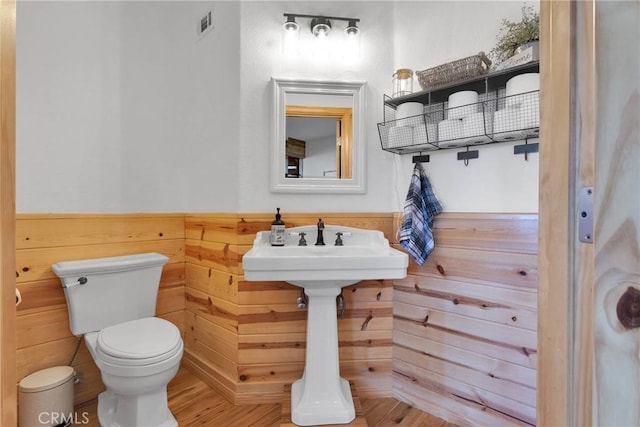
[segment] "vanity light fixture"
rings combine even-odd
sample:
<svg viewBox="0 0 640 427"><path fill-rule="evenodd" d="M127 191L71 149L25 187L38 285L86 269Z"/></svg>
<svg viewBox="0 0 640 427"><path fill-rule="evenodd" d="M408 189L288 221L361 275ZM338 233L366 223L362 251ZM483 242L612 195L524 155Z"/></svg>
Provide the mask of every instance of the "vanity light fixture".
<svg viewBox="0 0 640 427"><path fill-rule="evenodd" d="M282 26L283 44L283 52L288 58L302 55L317 58L326 58L330 57L343 58L349 60L360 58L360 30L358 26L360 19L348 17L284 13L285 21ZM310 32L300 31L300 27L309 28Z"/></svg>
<svg viewBox="0 0 640 427"><path fill-rule="evenodd" d="M358 18L340 17L314 15L296 14L284 13L286 20L282 27L287 31L298 31L299 26L295 18L305 18L310 19L310 29L313 35L318 38L328 36L332 29L332 21L343 21L348 23L344 31L346 35L353 36L358 35L359 29L357 25L360 20Z"/></svg>

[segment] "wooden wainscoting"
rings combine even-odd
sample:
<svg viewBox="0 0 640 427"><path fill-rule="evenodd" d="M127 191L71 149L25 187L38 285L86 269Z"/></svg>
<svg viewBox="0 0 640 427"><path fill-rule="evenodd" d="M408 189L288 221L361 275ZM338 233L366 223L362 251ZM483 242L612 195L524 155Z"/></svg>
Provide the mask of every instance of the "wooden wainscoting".
<svg viewBox="0 0 640 427"><path fill-rule="evenodd" d="M458 425L534 425L536 421L537 279L537 215L481 214L461 214L445 213L438 216L434 225L436 247L423 266L410 262L408 278L394 282L393 393L395 397Z"/></svg>
<svg viewBox="0 0 640 427"><path fill-rule="evenodd" d="M186 237L186 294L185 363L187 367L235 404L278 403L282 401L284 386L299 378L303 372L306 338L306 310L297 308L296 300L300 295L300 289L284 282L246 282L243 278L241 258L251 247L257 231L269 229L274 216L270 214L217 214L187 215L185 219ZM387 397L391 395L392 338L392 283L387 281L363 281L345 289L346 315L338 321L340 346L341 374L355 383L360 397ZM323 214L324 223L382 230L388 238L392 234L393 214ZM283 219L288 227L316 224L318 214L284 214Z"/></svg>
<svg viewBox="0 0 640 427"><path fill-rule="evenodd" d="M184 290L185 286L184 249L184 214L18 214L16 222L16 281L24 301L17 308L17 364L18 380L39 369L70 363L78 342L69 329L67 306L60 281L51 270L51 264L60 261L93 258L148 252L159 252L171 258L163 270L157 304L157 315L171 321L184 331ZM79 404L93 399L104 389L99 372L83 343L73 363L75 370L79 373L81 381L75 388L75 403Z"/></svg>
<svg viewBox="0 0 640 427"><path fill-rule="evenodd" d="M341 374L353 382L362 398L394 397L460 425L523 425L535 423L536 355L537 215L441 214L435 224L436 248L423 267L411 263L408 278L397 281L364 281L345 289L348 312L339 321ZM16 223L16 279L23 298L17 316L18 378L45 367L69 363L78 342L69 330L66 303L58 278L51 272L51 264L58 261L156 251L172 258L163 271L156 314L174 322L185 334L185 366L234 404L280 403L285 386L303 374L307 311L296 307L300 289L283 282L245 282L240 259L250 248L257 231L270 229L272 214L219 214L18 215ZM399 214L321 214L326 223L382 230L392 242ZM76 388L76 404L92 400L103 388L99 373L83 344L73 364L83 380ZM287 227L316 223L317 214L284 214Z"/></svg>

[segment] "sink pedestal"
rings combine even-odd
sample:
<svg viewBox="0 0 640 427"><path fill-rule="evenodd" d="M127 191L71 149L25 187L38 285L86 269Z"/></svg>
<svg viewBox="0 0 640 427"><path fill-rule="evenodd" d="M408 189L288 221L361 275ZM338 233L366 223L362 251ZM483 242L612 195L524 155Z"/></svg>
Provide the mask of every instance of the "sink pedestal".
<svg viewBox="0 0 640 427"><path fill-rule="evenodd" d="M355 411L349 383L339 375L338 333L337 326L336 298L344 284L340 280L321 287L306 287L302 282L296 282L298 286L303 286L308 297L308 311L305 371L302 378L294 382L292 386L291 401L292 410L291 414L292 422L298 425L303 426L330 424L346 424L355 419Z"/></svg>

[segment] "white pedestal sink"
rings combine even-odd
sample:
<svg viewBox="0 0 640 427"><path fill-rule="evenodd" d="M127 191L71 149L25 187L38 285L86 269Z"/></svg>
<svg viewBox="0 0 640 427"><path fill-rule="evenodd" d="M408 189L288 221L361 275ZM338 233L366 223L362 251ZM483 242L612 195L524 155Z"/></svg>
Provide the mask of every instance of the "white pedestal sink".
<svg viewBox="0 0 640 427"><path fill-rule="evenodd" d="M304 288L309 300L308 305L306 360L303 376L292 385L292 422L301 426L350 423L355 417L355 411L348 381L340 377L336 309L336 297L343 287L368 279L392 279L405 277L408 264L407 255L390 247L382 232L378 231L336 226L324 226L324 237L327 246L315 246L317 226L304 226L289 229L284 248L270 246L268 231L258 233L252 249L243 256L243 266L245 281L286 281L294 285ZM305 232L309 246L298 246L299 234ZM343 246L333 246L336 232L342 232Z"/></svg>

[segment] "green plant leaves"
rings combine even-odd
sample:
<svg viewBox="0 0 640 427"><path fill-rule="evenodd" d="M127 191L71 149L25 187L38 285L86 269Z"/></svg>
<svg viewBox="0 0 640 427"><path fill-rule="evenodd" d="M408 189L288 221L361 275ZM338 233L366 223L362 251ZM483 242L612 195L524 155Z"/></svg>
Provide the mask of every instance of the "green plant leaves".
<svg viewBox="0 0 640 427"><path fill-rule="evenodd" d="M539 40L539 13L534 10L533 6L524 6L521 8L522 18L520 22L512 22L504 18L498 34L496 37L497 44L490 52L490 57L496 65L504 61L514 55L517 48L531 41Z"/></svg>

